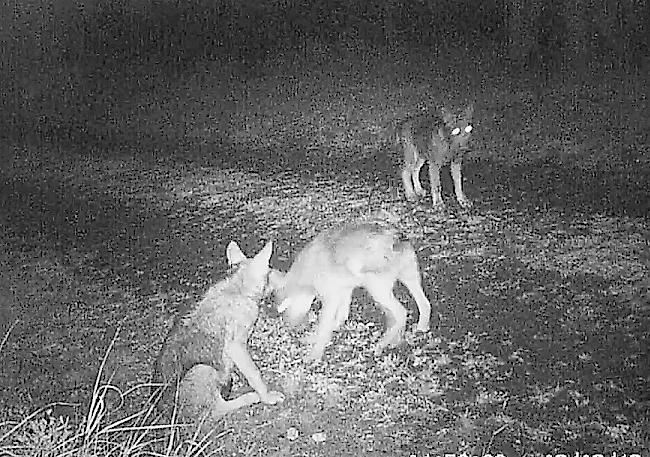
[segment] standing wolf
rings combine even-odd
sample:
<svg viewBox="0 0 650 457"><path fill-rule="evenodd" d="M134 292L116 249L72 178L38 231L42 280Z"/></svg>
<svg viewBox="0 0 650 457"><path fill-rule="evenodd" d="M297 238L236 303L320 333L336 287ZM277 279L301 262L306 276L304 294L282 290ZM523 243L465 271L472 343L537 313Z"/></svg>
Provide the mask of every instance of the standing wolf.
<svg viewBox="0 0 650 457"><path fill-rule="evenodd" d="M273 404L283 401L283 394L268 390L247 348L247 342L259 312L259 303L267 284L272 245L270 241L253 259L247 259L235 242L231 242L227 248L226 255L231 268L227 276L209 289L203 299L177 321L167 337L154 368L153 382L165 385L159 404L169 413L174 404L176 391L178 386L178 411L180 420L195 420L200 418L209 421L216 419L229 411L261 401L267 404ZM233 366L239 370L254 390L230 401L224 400L221 394L222 389L229 388Z"/></svg>
<svg viewBox="0 0 650 457"><path fill-rule="evenodd" d="M298 255L287 274L272 269L268 281L278 303L278 309L294 325L304 318L316 297L323 303L318 325L313 338L313 346L309 359L321 359L326 346L331 340L333 331L339 328L348 318L353 290L358 287L364 287L387 315L387 329L376 347L375 354L379 355L385 347L398 345L406 325L407 311L392 292L397 279L406 286L416 301L419 312L417 331L428 331L431 306L422 289L420 273L416 254L411 244L402 238L396 228L389 224L380 222L359 222L323 232L306 245Z"/></svg>
<svg viewBox="0 0 650 457"><path fill-rule="evenodd" d="M462 175L461 168L463 155L467 151L472 129L473 104L469 104L465 109L455 113L443 108L439 110L428 110L411 117L397 124L397 142L403 150L404 158L401 175L406 197L410 201L425 195L419 179L420 170L425 162L429 161L429 173L432 197L434 207L444 206L441 193L440 174L441 167L449 163L457 201L463 208L471 207L471 202L465 195L462 188Z"/></svg>

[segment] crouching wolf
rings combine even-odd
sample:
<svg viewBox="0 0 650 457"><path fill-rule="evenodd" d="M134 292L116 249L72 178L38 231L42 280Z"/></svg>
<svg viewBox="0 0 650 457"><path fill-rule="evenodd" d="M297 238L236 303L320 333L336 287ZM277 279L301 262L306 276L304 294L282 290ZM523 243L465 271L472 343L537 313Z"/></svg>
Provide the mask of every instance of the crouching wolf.
<svg viewBox="0 0 650 457"><path fill-rule="evenodd" d="M333 334L348 318L353 290L358 287L365 288L383 310L387 319L387 329L374 350L378 356L385 347L398 345L406 325L407 311L392 292L397 279L406 286L416 301L419 312L417 330L425 332L429 329L431 306L422 289L420 273L416 254L411 244L402 238L396 228L386 223L374 222L359 222L323 232L306 245L296 257L290 269L286 274L272 269L269 278L269 286L276 298L278 309L290 323L295 325L305 317L316 297L322 302L322 309L316 331L313 337L313 345L309 358L313 360L320 359Z"/></svg>
<svg viewBox="0 0 650 457"><path fill-rule="evenodd" d="M401 171L401 176L406 196L409 201L413 201L417 198L425 195L419 178L420 170L425 162L429 161L429 175L434 208L444 206L441 193L440 170L442 166L451 163L450 169L453 180L456 199L461 206L466 208L471 206L471 202L464 193L462 187L462 173L461 169L463 156L469 147L472 129L473 104L469 104L465 109L455 113L443 108L439 110L428 110L411 117L397 124L396 129L396 139L403 152L403 163Z"/></svg>
<svg viewBox="0 0 650 457"><path fill-rule="evenodd" d="M194 421L199 419L210 422L228 412L260 401L270 405L283 401L281 392L269 391L248 351L247 342L259 312L259 303L266 289L272 245L271 241L252 259L247 259L236 243L231 241L226 252L230 270L226 277L210 288L204 297L190 311L179 318L167 337L154 367L153 382L163 386L159 406L169 414L174 406L177 392L178 417L182 420ZM225 400L220 392L230 388L233 366L238 369L254 390L231 400Z"/></svg>

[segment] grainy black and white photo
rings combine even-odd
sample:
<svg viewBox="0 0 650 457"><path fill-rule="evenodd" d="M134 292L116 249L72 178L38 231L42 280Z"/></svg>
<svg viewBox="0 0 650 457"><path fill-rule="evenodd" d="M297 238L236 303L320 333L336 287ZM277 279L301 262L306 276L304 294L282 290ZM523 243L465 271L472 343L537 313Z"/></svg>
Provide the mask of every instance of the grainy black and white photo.
<svg viewBox="0 0 650 457"><path fill-rule="evenodd" d="M650 5L648 0L186 0L6 0L0 4L0 457L381 456L650 457Z"/></svg>

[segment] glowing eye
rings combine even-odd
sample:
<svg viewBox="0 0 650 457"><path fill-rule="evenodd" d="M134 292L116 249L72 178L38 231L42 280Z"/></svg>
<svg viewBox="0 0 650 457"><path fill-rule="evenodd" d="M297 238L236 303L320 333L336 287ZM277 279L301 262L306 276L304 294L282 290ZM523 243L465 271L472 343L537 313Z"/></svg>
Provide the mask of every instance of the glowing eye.
<svg viewBox="0 0 650 457"><path fill-rule="evenodd" d="M454 128L451 133L452 135L456 135L460 134L460 128Z"/></svg>
<svg viewBox="0 0 650 457"><path fill-rule="evenodd" d="M470 125L466 126L464 130L466 133L470 133L473 129L474 128Z"/></svg>

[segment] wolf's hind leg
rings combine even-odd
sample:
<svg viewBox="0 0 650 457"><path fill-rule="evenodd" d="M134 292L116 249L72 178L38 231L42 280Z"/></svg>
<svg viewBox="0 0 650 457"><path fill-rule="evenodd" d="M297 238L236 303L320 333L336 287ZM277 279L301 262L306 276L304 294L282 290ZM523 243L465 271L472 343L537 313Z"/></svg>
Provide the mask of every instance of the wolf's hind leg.
<svg viewBox="0 0 650 457"><path fill-rule="evenodd" d="M401 340L402 335L406 325L407 313L405 309L392 292L393 284L387 277L377 276L366 281L365 286L367 290L374 299L382 308L386 314L387 328L384 334L378 343L375 352L376 356L380 355L385 347L390 346L396 346Z"/></svg>
<svg viewBox="0 0 650 457"><path fill-rule="evenodd" d="M224 400L220 393L222 386L222 378L216 370L210 366L201 364L195 366L188 372L179 385L178 416L181 422L193 422L202 423L207 430L213 428L215 421L221 418L224 414L249 405L260 402L260 398L257 392L249 392L229 401Z"/></svg>
<svg viewBox="0 0 650 457"><path fill-rule="evenodd" d="M253 404L258 403L261 401L260 397L258 393L253 391L243 394L236 398L232 400L223 400L220 407L224 413L225 412L232 411Z"/></svg>

